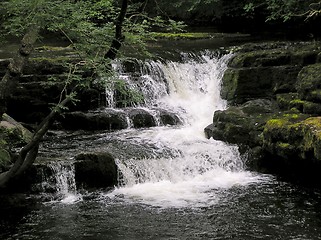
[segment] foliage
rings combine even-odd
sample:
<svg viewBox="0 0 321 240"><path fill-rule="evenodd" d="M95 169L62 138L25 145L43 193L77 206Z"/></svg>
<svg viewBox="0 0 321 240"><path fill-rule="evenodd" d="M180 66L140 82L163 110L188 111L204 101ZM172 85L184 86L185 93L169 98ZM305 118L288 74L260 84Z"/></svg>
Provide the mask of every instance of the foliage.
<svg viewBox="0 0 321 240"><path fill-rule="evenodd" d="M123 107L136 106L144 102L144 98L143 94L139 92L134 88L128 85L124 80L120 79L117 79L113 81L116 95L116 101L117 107Z"/></svg>
<svg viewBox="0 0 321 240"><path fill-rule="evenodd" d="M321 1L313 0L252 0L244 5L244 9L246 13L250 15L259 9L265 9L267 13L266 21L274 21L280 19L284 21L288 21L295 17L304 17L307 19L317 16L321 14Z"/></svg>
<svg viewBox="0 0 321 240"><path fill-rule="evenodd" d="M66 67L69 71L65 83L64 94L70 94L67 92L74 87L81 88L90 87L91 84L98 79L109 79L108 77L113 74L110 65L110 60L105 58L105 54L110 47L115 35L115 22L120 10L119 2L112 0L81 0L77 1L69 0L12 0L3 3L4 15L2 16L4 20L2 26L3 32L2 36L11 36L22 37L29 29L36 25L40 27L42 33L52 32L57 35L63 36L70 44L79 61L71 63L67 61L65 63ZM168 30L173 29L178 32L184 26L182 22L177 22L173 20L165 21L158 17L149 18L141 9L142 3L133 3L129 5L125 19L122 25L122 32L126 40L123 44L127 51L132 48L135 51L146 52L145 45L145 40L150 37L149 30L155 26L167 28ZM58 79L52 79L46 84L54 84Z"/></svg>
<svg viewBox="0 0 321 240"><path fill-rule="evenodd" d="M222 0L173 0L175 1L169 0L152 0L147 2L146 11L154 13L156 15L160 15L166 18L178 21L183 20L188 20L193 19L193 21L198 21L204 19L211 19L216 17L219 13ZM141 0L137 2L142 2L145 0Z"/></svg>

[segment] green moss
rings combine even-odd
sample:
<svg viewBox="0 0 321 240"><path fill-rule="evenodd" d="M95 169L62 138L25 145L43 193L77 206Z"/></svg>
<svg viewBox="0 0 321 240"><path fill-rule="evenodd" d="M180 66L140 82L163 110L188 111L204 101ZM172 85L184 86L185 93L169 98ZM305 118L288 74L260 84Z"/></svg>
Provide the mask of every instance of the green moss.
<svg viewBox="0 0 321 240"><path fill-rule="evenodd" d="M280 119L271 119L267 121L266 126L266 127L271 129L272 128L280 128L287 124L288 124L289 120L288 122L288 119L283 118L285 119L278 118Z"/></svg>
<svg viewBox="0 0 321 240"><path fill-rule="evenodd" d="M212 38L214 34L201 32L196 32L176 33L155 32L153 32L152 34L151 32L151 37L153 37L159 39L171 39L175 40L184 39L201 39Z"/></svg>
<svg viewBox="0 0 321 240"><path fill-rule="evenodd" d="M306 125L307 125L307 126L321 137L321 117L312 117L307 119L302 123Z"/></svg>
<svg viewBox="0 0 321 240"><path fill-rule="evenodd" d="M291 148L291 145L288 143L281 142L277 143L277 145L278 147L283 149L287 149Z"/></svg>
<svg viewBox="0 0 321 240"><path fill-rule="evenodd" d="M290 101L290 104L293 105L304 104L302 103L306 102L300 99L297 99Z"/></svg>
<svg viewBox="0 0 321 240"><path fill-rule="evenodd" d="M299 114L291 113L287 113L283 115L283 116L289 120L294 120L299 119Z"/></svg>

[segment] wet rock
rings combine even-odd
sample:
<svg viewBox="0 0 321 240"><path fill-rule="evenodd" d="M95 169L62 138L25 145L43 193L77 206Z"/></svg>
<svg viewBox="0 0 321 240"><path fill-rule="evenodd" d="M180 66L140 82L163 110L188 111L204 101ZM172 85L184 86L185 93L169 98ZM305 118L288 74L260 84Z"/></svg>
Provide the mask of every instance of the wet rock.
<svg viewBox="0 0 321 240"><path fill-rule="evenodd" d="M133 108L135 109L131 109L128 111L128 115L132 123L134 128L141 128L152 127L157 126L156 121L153 115L148 111L144 109L143 109Z"/></svg>
<svg viewBox="0 0 321 240"><path fill-rule="evenodd" d="M66 79L67 81L69 69L66 63L72 63L78 61L71 53L65 54L67 48L61 48L62 50L55 48L48 53L49 57L44 57L43 53L40 57L34 57L30 59L21 77L17 86L13 91L8 100L7 109L7 113L19 121L29 123L37 123L42 121L45 116L49 113L52 105L59 102L60 96L65 86ZM102 106L105 106L105 87L97 83L92 83L89 87L78 92L77 100L81 100L75 105L70 105L69 108L72 111L86 111L96 109ZM83 69L79 69L78 76L84 79L92 74L89 70ZM7 64L7 60L0 61L0 75L6 71ZM36 56L41 49L35 52Z"/></svg>
<svg viewBox="0 0 321 240"><path fill-rule="evenodd" d="M11 97L8 102L8 114L12 115L16 119L22 122L30 123L34 123L41 122L49 113L53 103L59 103L60 94L64 87L64 84L58 82L53 85L49 84L42 84L46 81L47 77L42 77L42 80L38 79L39 81L35 82L21 83L18 88L15 89ZM105 99L104 90L91 88L79 92L79 102L76 106L72 105L69 106L70 111L86 111L92 109L96 109L105 104L104 99Z"/></svg>
<svg viewBox="0 0 321 240"><path fill-rule="evenodd" d="M7 183L7 188L6 186L5 191L18 193L33 193L37 194L46 192L47 193L55 193L57 190L57 183L53 169L50 166L50 162L55 161L60 161L56 159L51 159L47 162L43 161L38 158L36 162L32 165L21 175L15 178L11 179L9 183Z"/></svg>
<svg viewBox="0 0 321 240"><path fill-rule="evenodd" d="M117 168L114 157L108 153L96 152L93 153L84 153L80 154L75 157L76 160L75 165L75 178L77 187L92 188L97 188L114 187L117 183Z"/></svg>
<svg viewBox="0 0 321 240"><path fill-rule="evenodd" d="M241 147L240 151L244 151L251 147L260 146L262 143L262 132L265 124L270 115L277 112L278 109L272 101L264 99L258 99L256 100L249 101L237 107L236 106L232 106L227 109L222 111L220 110L215 112L213 119L213 124L209 126L205 129L206 136L209 138L212 137L215 139L224 141L233 144L237 144Z"/></svg>
<svg viewBox="0 0 321 240"><path fill-rule="evenodd" d="M182 123L182 122L178 116L176 114L163 109L158 109L158 112L160 120L160 124L163 125L178 125Z"/></svg>
<svg viewBox="0 0 321 240"><path fill-rule="evenodd" d="M111 109L100 112L91 112L87 113L81 112L76 112L66 113L57 121L61 124L62 128L69 130L113 130L126 129L128 126L126 115L124 112Z"/></svg>

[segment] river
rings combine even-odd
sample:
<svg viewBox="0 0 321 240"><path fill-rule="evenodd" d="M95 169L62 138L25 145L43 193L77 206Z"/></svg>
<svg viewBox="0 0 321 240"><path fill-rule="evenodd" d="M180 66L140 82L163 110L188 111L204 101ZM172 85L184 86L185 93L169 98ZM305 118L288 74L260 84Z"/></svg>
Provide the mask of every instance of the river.
<svg viewBox="0 0 321 240"><path fill-rule="evenodd" d="M220 87L221 79L231 55L207 50L194 53L180 53L180 60L152 60L141 63L140 71L135 73L136 83L132 75L123 70L120 63L116 62L114 66L119 73L118 77L133 87L142 90L145 96L145 103L137 107L153 113L157 123L156 127L141 129L130 128L116 132L74 133L60 133L57 139L47 140L41 150L43 155L51 153L66 158L68 168L61 168L57 170L58 185L56 194L22 195L22 202L14 202L1 207L0 228L0 239L119 239L123 240L170 239L321 239L321 192L283 182L272 176L249 171L236 146L205 138L204 129L212 120L214 111L226 108L226 102L220 98ZM113 188L87 191L75 188L70 160L78 151L110 151L117 159L117 165L120 171L119 184ZM174 114L180 119L181 124L174 126L162 125L158 114L160 108ZM108 108L114 108L113 99L107 99L109 104Z"/></svg>

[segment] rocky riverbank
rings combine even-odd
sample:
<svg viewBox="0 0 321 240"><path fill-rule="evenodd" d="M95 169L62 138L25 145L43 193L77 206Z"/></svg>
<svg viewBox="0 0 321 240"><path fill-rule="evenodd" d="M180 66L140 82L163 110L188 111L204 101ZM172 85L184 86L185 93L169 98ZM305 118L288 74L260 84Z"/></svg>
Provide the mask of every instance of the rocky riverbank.
<svg viewBox="0 0 321 240"><path fill-rule="evenodd" d="M241 153L247 158L247 165L251 169L267 173L273 173L291 180L320 186L321 156L320 152L321 142L321 93L321 46L320 42L298 43L279 43L249 44L240 47L231 61L222 81L222 97L228 101L229 109L215 112L212 124L205 129L207 136L230 143L239 145Z"/></svg>

